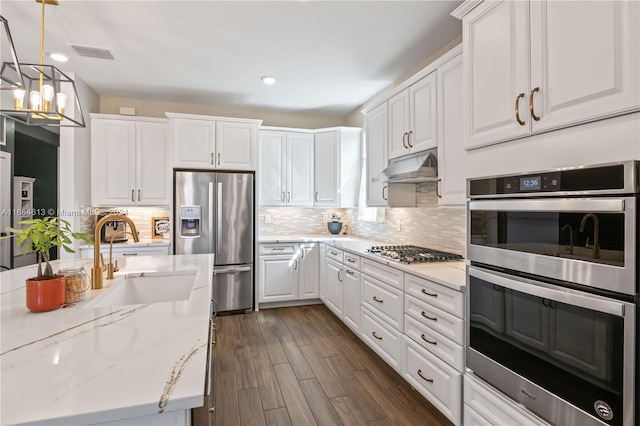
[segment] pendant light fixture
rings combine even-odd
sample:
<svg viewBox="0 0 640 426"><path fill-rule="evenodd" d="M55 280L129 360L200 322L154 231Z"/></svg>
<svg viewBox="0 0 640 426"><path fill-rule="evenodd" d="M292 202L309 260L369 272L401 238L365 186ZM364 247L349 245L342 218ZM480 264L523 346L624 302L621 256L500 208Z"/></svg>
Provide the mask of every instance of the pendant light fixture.
<svg viewBox="0 0 640 426"><path fill-rule="evenodd" d="M59 0L34 0L42 4L40 34L40 64L19 63L17 59L13 62L4 62L0 71L0 80L13 89L13 109L5 108L0 109L0 114L29 125L40 126L71 127L85 127L85 123L74 81L55 66L43 64L44 60L44 34L45 8L47 4L57 6ZM16 81L16 75L22 75L23 85ZM0 106L5 106L8 102L4 101Z"/></svg>

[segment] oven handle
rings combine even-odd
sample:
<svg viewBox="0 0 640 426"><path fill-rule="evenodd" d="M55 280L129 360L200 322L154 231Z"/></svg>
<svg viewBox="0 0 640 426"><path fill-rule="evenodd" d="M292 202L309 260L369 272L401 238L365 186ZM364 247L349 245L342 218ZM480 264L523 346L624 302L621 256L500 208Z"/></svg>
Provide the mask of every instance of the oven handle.
<svg viewBox="0 0 640 426"><path fill-rule="evenodd" d="M521 279L497 272L487 272L479 269L473 266L468 266L469 275L493 284L538 297L589 309L595 311L623 317L625 316L625 303L589 295L577 294L571 290L560 290L544 287L542 283L535 284L536 282L532 280Z"/></svg>
<svg viewBox="0 0 640 426"><path fill-rule="evenodd" d="M625 212L625 199L615 198L612 199L537 199L515 200L511 199L507 200L485 201L469 201L469 211L507 211L540 212Z"/></svg>

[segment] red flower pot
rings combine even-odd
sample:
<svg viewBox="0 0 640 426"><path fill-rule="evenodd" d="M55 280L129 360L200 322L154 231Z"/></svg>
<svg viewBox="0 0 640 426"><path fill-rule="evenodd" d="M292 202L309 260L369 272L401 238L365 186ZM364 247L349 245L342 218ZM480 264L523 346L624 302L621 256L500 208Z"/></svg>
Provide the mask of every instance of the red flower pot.
<svg viewBox="0 0 640 426"><path fill-rule="evenodd" d="M56 275L51 278L42 279L34 278L26 280L26 304L28 309L33 312L42 312L54 310L63 305L65 300L65 276L60 275Z"/></svg>

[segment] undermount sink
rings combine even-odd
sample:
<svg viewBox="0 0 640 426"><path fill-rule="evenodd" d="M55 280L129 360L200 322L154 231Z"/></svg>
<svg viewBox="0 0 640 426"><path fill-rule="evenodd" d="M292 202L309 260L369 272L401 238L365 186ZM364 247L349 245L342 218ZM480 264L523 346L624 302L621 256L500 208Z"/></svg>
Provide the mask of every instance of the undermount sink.
<svg viewBox="0 0 640 426"><path fill-rule="evenodd" d="M190 271L150 272L144 272L126 273L115 278L109 287L105 289L103 293L96 297L85 305L84 309L142 304L151 304L165 302L183 301L189 299L197 271L191 270ZM105 281L106 285L110 281Z"/></svg>

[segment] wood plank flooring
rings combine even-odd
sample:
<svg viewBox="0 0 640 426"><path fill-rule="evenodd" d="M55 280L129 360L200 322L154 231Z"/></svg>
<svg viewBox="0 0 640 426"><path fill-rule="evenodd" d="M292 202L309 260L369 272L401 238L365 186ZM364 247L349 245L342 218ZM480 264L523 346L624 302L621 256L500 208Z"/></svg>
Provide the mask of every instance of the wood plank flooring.
<svg viewBox="0 0 640 426"><path fill-rule="evenodd" d="M217 345L214 353L215 367L215 418L217 426L252 425L412 425L452 425L449 421L372 351L322 304L298 307L270 309L243 315L219 316L217 320Z"/></svg>

